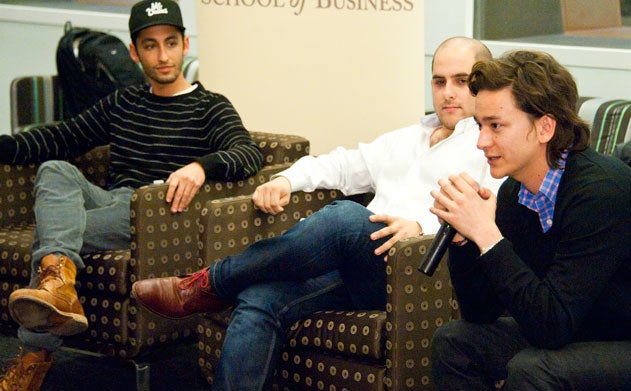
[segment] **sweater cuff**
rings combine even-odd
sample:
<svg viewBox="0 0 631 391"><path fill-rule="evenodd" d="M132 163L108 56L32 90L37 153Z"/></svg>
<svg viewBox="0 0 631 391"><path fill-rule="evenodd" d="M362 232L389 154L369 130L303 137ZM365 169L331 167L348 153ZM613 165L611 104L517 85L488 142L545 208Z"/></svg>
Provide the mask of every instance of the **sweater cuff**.
<svg viewBox="0 0 631 391"><path fill-rule="evenodd" d="M478 255L479 254L477 245L473 241L469 241L462 246L450 245L449 250L449 264L450 272L455 273L465 273L476 267Z"/></svg>
<svg viewBox="0 0 631 391"><path fill-rule="evenodd" d="M479 256L480 259L484 259L488 256L492 255L498 251L503 251L504 247L505 249L505 244L508 244L508 242L503 236L499 241L492 245L488 247L482 249Z"/></svg>
<svg viewBox="0 0 631 391"><path fill-rule="evenodd" d="M481 253L480 251L480 256L482 256L484 255L490 251L504 239L503 236L502 238L493 244L487 247L482 248Z"/></svg>
<svg viewBox="0 0 631 391"><path fill-rule="evenodd" d="M228 168L226 163L215 158L207 155L196 160L203 168L205 173L206 181L211 180L230 180L228 173ZM239 173L234 176L238 177Z"/></svg>

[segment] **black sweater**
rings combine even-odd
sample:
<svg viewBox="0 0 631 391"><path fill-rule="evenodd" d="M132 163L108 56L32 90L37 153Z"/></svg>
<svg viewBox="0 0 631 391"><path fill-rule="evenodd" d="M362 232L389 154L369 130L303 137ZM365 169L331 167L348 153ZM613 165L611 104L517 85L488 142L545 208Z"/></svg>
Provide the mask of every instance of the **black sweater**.
<svg viewBox="0 0 631 391"><path fill-rule="evenodd" d="M492 322L506 311L515 318L529 342L535 346L545 348L557 348L571 342L586 340L631 340L631 169L618 159L600 154L589 148L582 152L570 153L558 191L552 227L547 233L543 233L536 213L518 203L519 183L509 177L499 189L496 222L505 238L481 258L475 244L451 248L449 263L452 279L464 318L470 321L480 323Z"/></svg>
<svg viewBox="0 0 631 391"><path fill-rule="evenodd" d="M263 158L258 148L244 127L238 114L228 99L221 95L206 90L199 83L197 88L189 93L171 97L161 97L150 93L148 85L131 87L113 93L100 101L91 108L71 120L56 125L37 128L11 136L0 136L0 161L14 165L40 162L53 159L70 159L81 155L99 145L110 145L111 159L109 177L109 188L125 186L138 187L160 179L165 180L170 173L194 161L199 162L204 168L207 180L235 180L248 177L256 173L262 166Z"/></svg>

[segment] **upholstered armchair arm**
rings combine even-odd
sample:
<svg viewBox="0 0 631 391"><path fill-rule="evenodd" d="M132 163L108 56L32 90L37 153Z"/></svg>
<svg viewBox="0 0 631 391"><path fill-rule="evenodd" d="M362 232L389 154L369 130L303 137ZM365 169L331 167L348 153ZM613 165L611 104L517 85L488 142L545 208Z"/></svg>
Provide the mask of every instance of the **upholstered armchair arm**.
<svg viewBox="0 0 631 391"><path fill-rule="evenodd" d="M229 255L241 252L249 245L259 240L283 234L301 219L309 216L326 205L344 196L338 191L317 189L313 192L297 192L293 193L289 204L284 207L284 211L276 215L267 214L255 208L250 196L242 196L208 201L203 209L200 226L200 256L206 265Z"/></svg>
<svg viewBox="0 0 631 391"><path fill-rule="evenodd" d="M33 207L35 201L33 188L38 165L11 166L5 164L0 166L0 226L6 226L16 224L31 223L35 222ZM72 162L83 172L87 179L103 187L105 186L109 161L109 147L105 146L95 148ZM40 124L31 124L29 128Z"/></svg>
<svg viewBox="0 0 631 391"><path fill-rule="evenodd" d="M199 221L202 209L209 200L242 194L251 194L257 186L268 181L270 176L287 168L290 164L277 164L264 167L254 176L247 179L233 182L211 181L204 185L186 210L181 213L174 214L169 210L170 205L165 201L168 184L159 184L144 186L136 190L132 197L131 206L131 267L130 274L132 282L141 279L164 276L181 275L194 272L203 266L198 256L199 238Z"/></svg>
<svg viewBox="0 0 631 391"><path fill-rule="evenodd" d="M457 303L454 299L453 290L450 282L446 259L443 259L432 277L429 277L417 270L424 257L435 235L427 235L398 241L389 253L387 271L387 290L386 325L387 331L386 348L387 382L390 389L431 389L430 342L437 327L445 323L457 315Z"/></svg>
<svg viewBox="0 0 631 391"><path fill-rule="evenodd" d="M4 164L0 166L0 226L6 226L22 224L29 224L34 222L33 206L34 202L33 188L37 167L36 165L12 166Z"/></svg>
<svg viewBox="0 0 631 391"><path fill-rule="evenodd" d="M301 136L275 133L250 131L250 134L259 147L264 157L264 164L268 165L272 164L289 163L293 163L301 157L309 154L310 143L307 139Z"/></svg>

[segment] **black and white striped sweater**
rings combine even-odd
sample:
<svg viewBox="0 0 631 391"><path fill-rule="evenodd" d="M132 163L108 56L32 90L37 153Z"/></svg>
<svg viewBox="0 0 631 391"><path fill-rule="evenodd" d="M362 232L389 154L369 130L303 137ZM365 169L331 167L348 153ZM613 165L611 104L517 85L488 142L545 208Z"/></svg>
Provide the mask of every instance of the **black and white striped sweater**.
<svg viewBox="0 0 631 391"><path fill-rule="evenodd" d="M110 94L85 112L70 120L55 125L36 128L10 136L0 136L0 161L13 165L35 163L56 159L66 160L79 156L99 145L110 145L111 162L108 187L113 188L125 186L138 187L158 179L166 179L170 173L196 160L205 168L206 179L233 180L245 178L255 174L262 167L263 157L230 101L222 95L205 90L200 83L192 92L171 97L160 97L151 93L148 85L130 87Z"/></svg>

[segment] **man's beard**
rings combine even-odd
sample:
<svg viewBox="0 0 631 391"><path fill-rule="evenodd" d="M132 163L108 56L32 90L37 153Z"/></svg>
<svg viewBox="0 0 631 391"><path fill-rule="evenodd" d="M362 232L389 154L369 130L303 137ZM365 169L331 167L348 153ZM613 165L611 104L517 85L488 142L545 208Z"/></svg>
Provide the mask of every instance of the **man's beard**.
<svg viewBox="0 0 631 391"><path fill-rule="evenodd" d="M176 81L181 71L177 71L171 76L160 76L155 72L151 72L147 75L150 79L159 84L168 84L172 83Z"/></svg>

